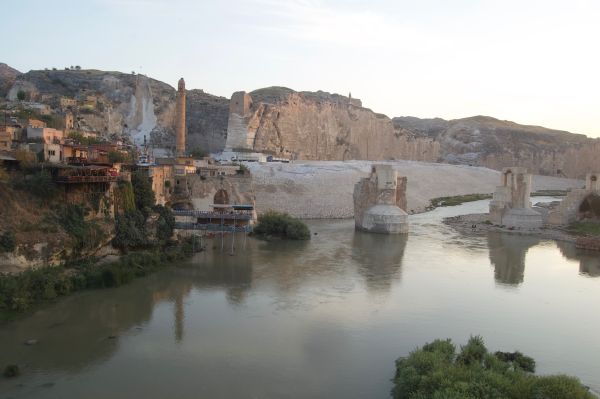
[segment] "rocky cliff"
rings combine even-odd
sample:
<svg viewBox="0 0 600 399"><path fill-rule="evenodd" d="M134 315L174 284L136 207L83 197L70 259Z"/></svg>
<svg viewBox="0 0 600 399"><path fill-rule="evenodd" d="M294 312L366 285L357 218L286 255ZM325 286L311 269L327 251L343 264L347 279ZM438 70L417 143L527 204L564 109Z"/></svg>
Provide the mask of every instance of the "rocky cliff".
<svg viewBox="0 0 600 399"><path fill-rule="evenodd" d="M429 161L437 161L439 154L439 144L430 138L417 136L408 130L394 127L391 120L386 116L364 108L359 100L339 95L322 92L296 92L290 89L279 87L272 87L254 91L248 94L243 92L234 93L231 101L226 148L265 152L294 159L327 160L370 159L374 160L391 159L403 159Z"/></svg>
<svg viewBox="0 0 600 399"><path fill-rule="evenodd" d="M145 137L156 146L170 148L174 146L175 98L176 89L165 83L140 75L93 70L36 70L17 76L10 80L0 75L0 82L9 86L5 96L10 100L16 100L18 91L25 91L31 100L47 103L57 110L61 110L60 99L67 98L85 101L88 96L95 97L97 106L79 107L73 108L80 128L99 132L107 136L114 135L128 137L137 144L143 143ZM187 97L187 116L188 149L198 145L208 150L218 150L224 147L229 102L225 98L210 95L198 90L190 90Z"/></svg>
<svg viewBox="0 0 600 399"><path fill-rule="evenodd" d="M4 63L0 63L0 97L5 97L17 78L21 73L17 70L11 67Z"/></svg>
<svg viewBox="0 0 600 399"><path fill-rule="evenodd" d="M442 161L454 163L484 166L499 170L509 166L524 166L532 173L580 178L592 170L600 170L600 160L597 155L600 151L600 140L588 138L584 135L532 126L523 125L483 116L446 121L442 119L422 119L411 117L393 118L393 124L398 129L405 129L414 135L434 139L440 143Z"/></svg>

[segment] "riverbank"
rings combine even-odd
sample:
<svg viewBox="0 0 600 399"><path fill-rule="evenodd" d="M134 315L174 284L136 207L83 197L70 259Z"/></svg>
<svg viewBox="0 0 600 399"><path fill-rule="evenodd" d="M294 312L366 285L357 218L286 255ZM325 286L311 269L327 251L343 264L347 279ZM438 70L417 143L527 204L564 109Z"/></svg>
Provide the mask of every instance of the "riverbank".
<svg viewBox="0 0 600 399"><path fill-rule="evenodd" d="M353 187L362 177L367 177L373 164L390 164L403 176L407 176L407 212L412 214L425 211L430 205L432 199L444 197L464 196L474 194L492 194L500 180L500 172L488 168L412 161L299 161L288 164L272 163L246 163L252 174L256 200L256 208L261 212L272 210L288 213L293 216L307 219L352 218L354 214L353 205ZM532 191L548 190L563 191L583 186L583 182L579 180L544 176L533 176Z"/></svg>
<svg viewBox="0 0 600 399"><path fill-rule="evenodd" d="M489 220L489 214L468 214L452 217L444 218L443 223L452 227L459 232L466 234L483 234L491 232L503 233L521 235L533 236L544 239L554 240L575 243L578 237L562 227L545 226L541 228L529 229L509 228L492 224Z"/></svg>
<svg viewBox="0 0 600 399"><path fill-rule="evenodd" d="M121 256L116 260L108 261L101 259L85 259L57 266L48 266L28 269L19 273L9 274L0 274L0 323L28 313L42 304L54 301L60 298L85 289L111 288L130 283L136 278L145 276L158 270L168 267L193 255L193 251L191 239L186 239L179 245L148 251L141 251L129 253Z"/></svg>

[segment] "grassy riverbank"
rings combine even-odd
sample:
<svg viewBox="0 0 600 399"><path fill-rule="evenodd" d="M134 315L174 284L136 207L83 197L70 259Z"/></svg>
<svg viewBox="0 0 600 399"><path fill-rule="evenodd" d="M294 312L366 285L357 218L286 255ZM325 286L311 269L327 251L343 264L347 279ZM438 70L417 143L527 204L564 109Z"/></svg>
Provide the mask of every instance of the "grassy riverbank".
<svg viewBox="0 0 600 399"><path fill-rule="evenodd" d="M489 194L469 194L465 195L453 196L435 198L430 200L430 204L427 208L427 210L432 210L438 207L453 206L459 205L464 203L487 199L491 199L493 195Z"/></svg>
<svg viewBox="0 0 600 399"><path fill-rule="evenodd" d="M126 284L138 277L142 277L161 269L171 266L176 262L187 258L192 255L192 245L191 240L187 239L182 244L150 251L134 252L124 255L118 261L100 264L93 259L84 260L65 264L60 266L49 266L36 269L31 269L18 274L10 274L0 275L0 322L8 320L32 310L38 305L54 301L69 294L86 289L94 289L116 287Z"/></svg>

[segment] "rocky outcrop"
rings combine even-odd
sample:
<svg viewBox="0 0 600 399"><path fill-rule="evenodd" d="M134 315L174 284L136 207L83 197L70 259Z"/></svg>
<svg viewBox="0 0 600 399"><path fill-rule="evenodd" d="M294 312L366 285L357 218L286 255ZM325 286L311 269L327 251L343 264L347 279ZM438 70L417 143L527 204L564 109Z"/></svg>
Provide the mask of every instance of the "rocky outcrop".
<svg viewBox="0 0 600 399"><path fill-rule="evenodd" d="M199 147L210 153L221 151L225 148L229 110L229 99L208 94L201 90L188 90L187 95L186 120L187 128L187 148L192 149Z"/></svg>
<svg viewBox="0 0 600 399"><path fill-rule="evenodd" d="M597 156L600 150L600 140L588 138L584 135L532 126L521 125L508 121L503 121L483 116L446 121L442 119L420 119L412 117L393 118L395 129L404 129L416 136L433 138L440 143L442 160L446 162L490 167L497 170L514 165L527 168L531 173L576 178L583 178L589 170L600 170L600 160Z"/></svg>
<svg viewBox="0 0 600 399"><path fill-rule="evenodd" d="M437 161L439 153L439 146L437 142L426 137L417 137L405 129L395 129L391 121L387 116L375 113L369 109L362 107L360 100L339 95L322 92L296 92L290 89L278 87L272 87L254 91L248 94L241 92L235 93L231 101L226 147L234 150L239 149L270 153L292 159L327 160L368 159L372 160L401 159L428 161Z"/></svg>
<svg viewBox="0 0 600 399"><path fill-rule="evenodd" d="M10 89L13 85L17 78L21 73L17 70L11 67L4 63L0 63L0 97L5 97Z"/></svg>

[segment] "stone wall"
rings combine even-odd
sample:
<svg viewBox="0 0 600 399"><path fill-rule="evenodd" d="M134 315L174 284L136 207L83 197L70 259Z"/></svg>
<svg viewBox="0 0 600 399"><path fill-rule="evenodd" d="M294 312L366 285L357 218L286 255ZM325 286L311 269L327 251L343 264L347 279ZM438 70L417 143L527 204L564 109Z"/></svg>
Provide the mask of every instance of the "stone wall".
<svg viewBox="0 0 600 399"><path fill-rule="evenodd" d="M201 177L198 175L187 175L186 179L190 190L191 199L194 209L199 210L211 210L210 205L214 203L214 197L221 188L227 192L230 204L255 204L255 195L253 181L249 173L245 175L224 176L210 177Z"/></svg>

